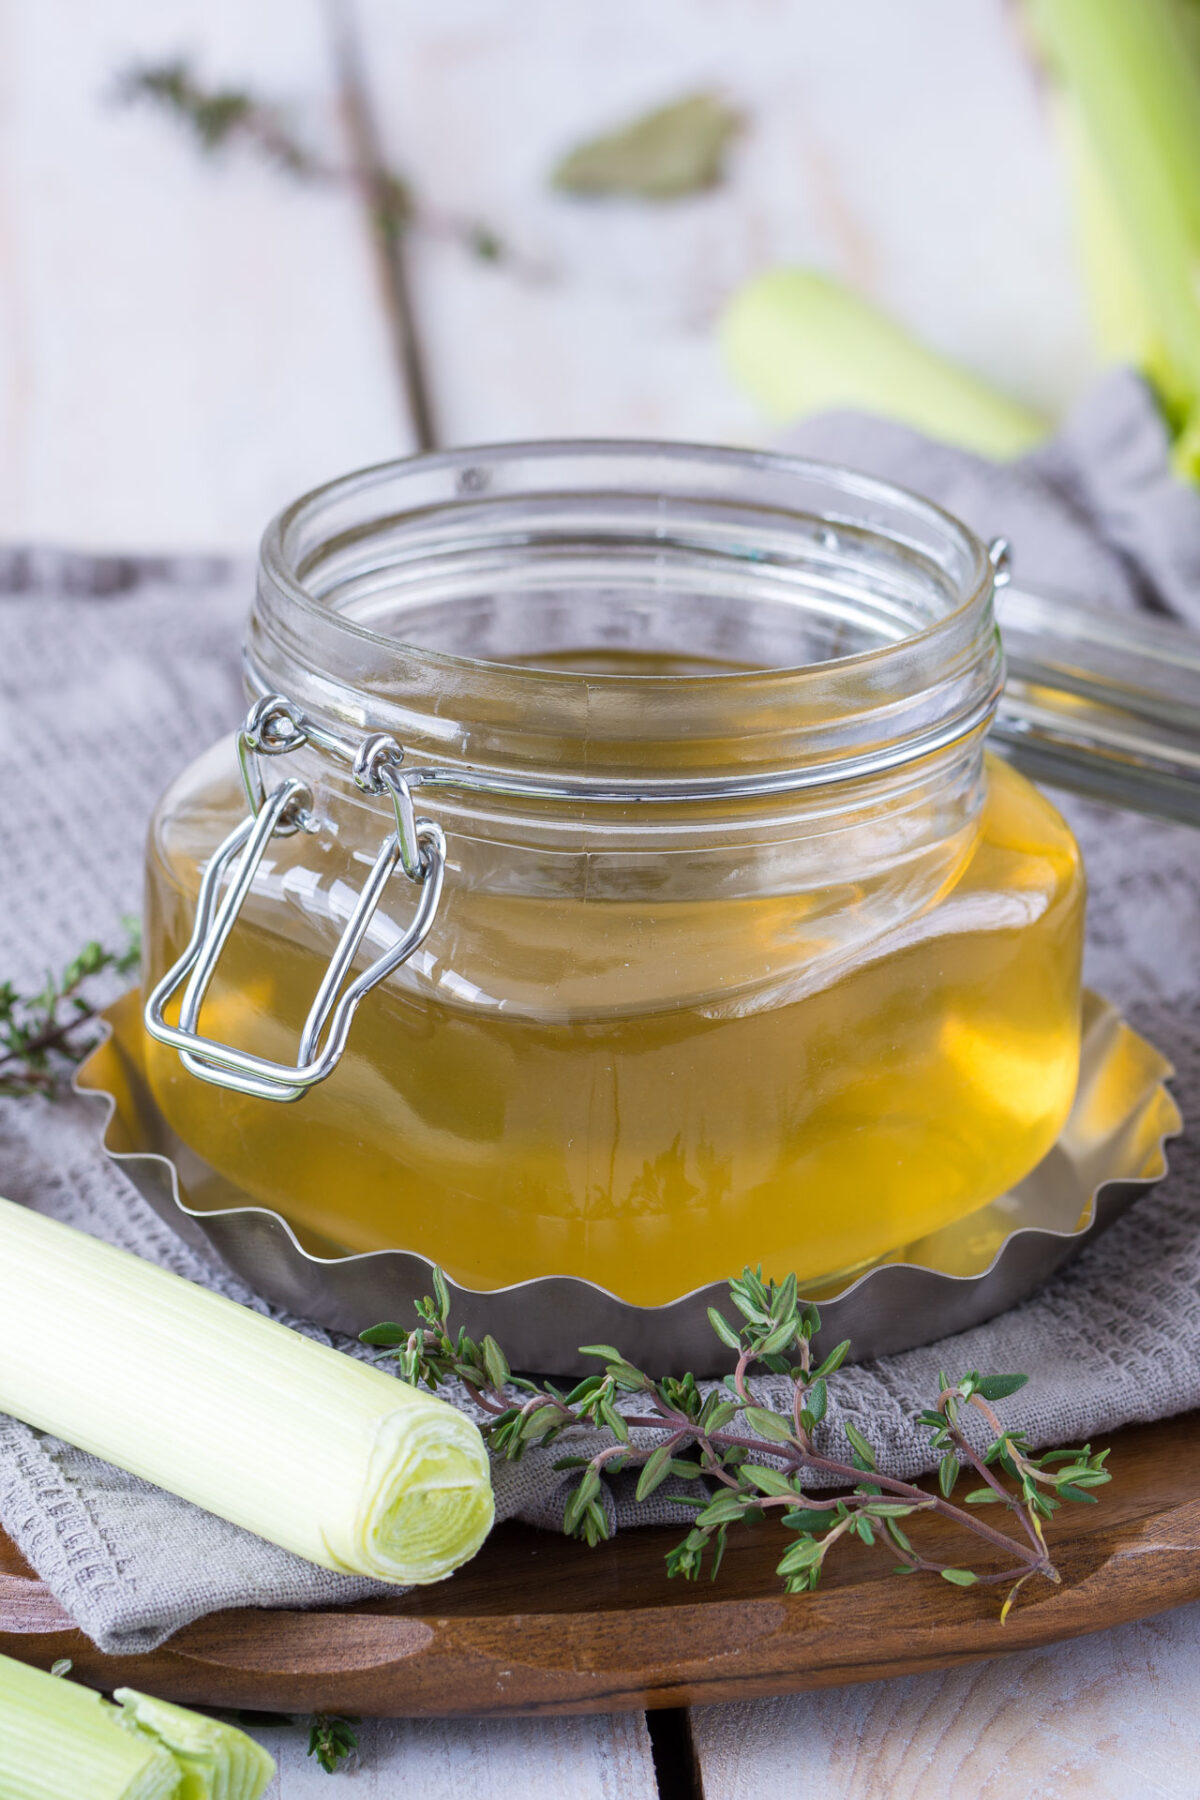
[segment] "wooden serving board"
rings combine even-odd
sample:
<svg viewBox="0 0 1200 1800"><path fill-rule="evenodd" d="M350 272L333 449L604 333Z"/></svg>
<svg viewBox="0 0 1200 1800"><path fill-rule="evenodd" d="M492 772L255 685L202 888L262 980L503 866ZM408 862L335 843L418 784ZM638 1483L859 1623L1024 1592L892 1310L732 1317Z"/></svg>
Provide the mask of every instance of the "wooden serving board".
<svg viewBox="0 0 1200 1800"><path fill-rule="evenodd" d="M634 1529L594 1551L554 1534L516 1526L499 1527L475 1561L444 1584L396 1598L318 1612L245 1610L220 1613L188 1626L156 1653L104 1657L72 1626L8 1541L0 1537L0 1651L43 1666L70 1656L77 1677L105 1689L127 1683L169 1698L201 1704L293 1712L332 1711L385 1716L567 1713L682 1706L845 1684L947 1667L1096 1631L1200 1598L1200 1413L1117 1433L1111 1440L1113 1480L1096 1506L1067 1508L1050 1540L1063 1585L1031 1584L1003 1627L994 1590L957 1590L933 1577L895 1578L887 1554L847 1543L817 1594L785 1597L773 1572L783 1536L769 1524L735 1533L716 1585L667 1581L662 1555L681 1533ZM936 1522L924 1528L953 1556L956 1533Z"/></svg>

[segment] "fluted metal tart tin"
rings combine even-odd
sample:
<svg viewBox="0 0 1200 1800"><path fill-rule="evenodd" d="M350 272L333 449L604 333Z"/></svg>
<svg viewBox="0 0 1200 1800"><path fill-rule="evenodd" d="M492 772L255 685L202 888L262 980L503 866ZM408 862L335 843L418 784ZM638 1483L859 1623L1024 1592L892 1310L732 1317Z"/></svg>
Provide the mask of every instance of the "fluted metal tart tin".
<svg viewBox="0 0 1200 1800"><path fill-rule="evenodd" d="M1167 1173L1165 1142L1181 1130L1181 1115L1166 1086L1171 1065L1100 996L1085 995L1080 1080L1071 1113L1053 1149L1017 1188L966 1219L909 1244L849 1283L807 1292L821 1307L823 1341L851 1339L856 1360L908 1349L981 1323L1027 1297ZM105 1103L104 1148L163 1220L200 1248L210 1246L265 1299L332 1329L353 1335L384 1319L408 1320L413 1300L431 1291L431 1263L419 1254L398 1249L333 1257L311 1254L279 1213L250 1202L172 1135L159 1113L144 1076L140 995L132 991L107 1010L108 1034L77 1072L76 1089ZM582 1279L563 1275L480 1292L450 1282L455 1321L476 1336L492 1332L517 1368L568 1376L593 1366L577 1353L580 1343L611 1342L636 1361L659 1372L723 1373L729 1362L707 1320L707 1308L726 1302L724 1283L709 1284L660 1307L637 1307Z"/></svg>

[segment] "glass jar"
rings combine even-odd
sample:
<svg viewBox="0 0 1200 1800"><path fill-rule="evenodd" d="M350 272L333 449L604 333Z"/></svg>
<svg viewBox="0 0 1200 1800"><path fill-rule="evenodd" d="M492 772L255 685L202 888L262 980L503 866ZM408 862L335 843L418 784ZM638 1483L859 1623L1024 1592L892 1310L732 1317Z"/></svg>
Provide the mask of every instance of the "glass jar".
<svg viewBox="0 0 1200 1800"><path fill-rule="evenodd" d="M475 1289L558 1273L585 1277L637 1304L660 1304L751 1263L810 1287L865 1267L1002 1194L1048 1152L1070 1109L1077 1077L1084 879L1072 834L1039 791L983 747L1002 679L988 552L963 526L923 499L841 469L779 456L653 444L565 443L446 453L366 470L301 499L268 528L246 647L250 690L261 702L242 752L259 823L254 846L234 745L218 743L168 789L150 829L146 926L150 1082L161 1111L183 1142L320 1252L415 1249ZM200 894L208 941L183 1014L162 978L188 946ZM355 1016L311 1007L344 991L351 956L377 958ZM219 871L213 848L234 834Z"/></svg>

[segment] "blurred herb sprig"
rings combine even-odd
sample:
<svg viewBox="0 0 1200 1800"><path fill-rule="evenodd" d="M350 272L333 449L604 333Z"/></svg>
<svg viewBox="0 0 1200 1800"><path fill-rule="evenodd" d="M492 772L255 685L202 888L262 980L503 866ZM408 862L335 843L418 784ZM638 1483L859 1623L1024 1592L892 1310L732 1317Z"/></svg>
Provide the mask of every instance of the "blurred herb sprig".
<svg viewBox="0 0 1200 1800"><path fill-rule="evenodd" d="M137 967L140 956L140 928L136 918L124 919L125 943L111 949L92 939L57 976L48 972L43 987L31 993L21 993L11 981L0 982L0 1096L20 1096L38 1092L51 1097L59 1090L68 1072L96 1042L95 1032L87 1029L98 1014L90 984L107 971L125 975Z"/></svg>
<svg viewBox="0 0 1200 1800"><path fill-rule="evenodd" d="M156 64L134 65L123 72L116 83L116 97L123 103L151 101L191 131L202 151L213 152L239 142L288 172L299 177L326 178L332 173L327 164L301 142L281 109L259 99L243 88L205 86L197 79L187 59L177 58Z"/></svg>
<svg viewBox="0 0 1200 1800"><path fill-rule="evenodd" d="M332 185L362 185L356 171L315 151L296 130L284 108L240 86L210 86L202 81L187 58L177 57L160 63L134 64L119 75L114 93L120 103L151 103L185 129L205 155L243 147L297 180ZM510 264L517 273L544 276L543 266L515 252L496 230L482 220L437 212L418 204L410 181L390 168L371 182L367 199L375 228L385 237L414 228L459 242L471 255L485 262Z"/></svg>

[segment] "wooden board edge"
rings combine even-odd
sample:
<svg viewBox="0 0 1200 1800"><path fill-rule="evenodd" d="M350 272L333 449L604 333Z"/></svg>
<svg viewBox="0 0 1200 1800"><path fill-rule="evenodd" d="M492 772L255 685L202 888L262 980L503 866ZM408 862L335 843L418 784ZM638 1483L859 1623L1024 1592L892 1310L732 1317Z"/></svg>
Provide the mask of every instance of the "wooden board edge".
<svg viewBox="0 0 1200 1800"><path fill-rule="evenodd" d="M339 1710L365 1715L417 1717L562 1714L707 1704L854 1683L950 1667L1095 1632L1200 1598L1200 1500L1058 1545L1062 1584L1028 1599L1000 1626L994 1594L950 1590L933 1581L912 1584L900 1618L891 1581L859 1583L798 1597L775 1596L596 1611L438 1618L355 1611L225 1613L197 1622L159 1650L141 1656L104 1656L76 1629L0 1631L0 1651L44 1667L66 1655L79 1678L107 1689L126 1683L184 1702L284 1711Z"/></svg>

